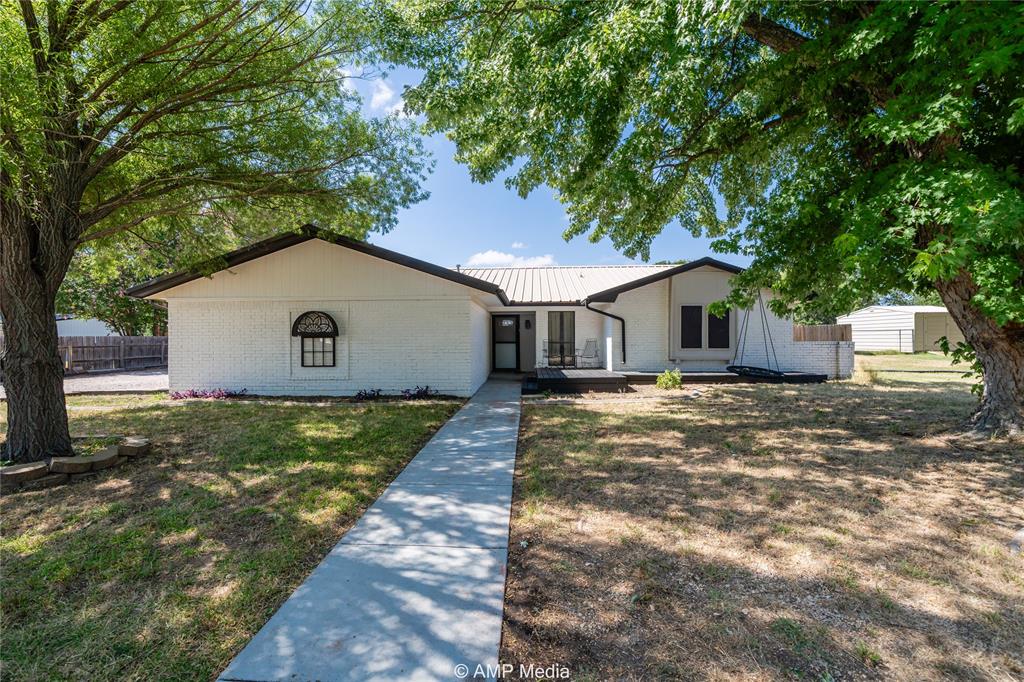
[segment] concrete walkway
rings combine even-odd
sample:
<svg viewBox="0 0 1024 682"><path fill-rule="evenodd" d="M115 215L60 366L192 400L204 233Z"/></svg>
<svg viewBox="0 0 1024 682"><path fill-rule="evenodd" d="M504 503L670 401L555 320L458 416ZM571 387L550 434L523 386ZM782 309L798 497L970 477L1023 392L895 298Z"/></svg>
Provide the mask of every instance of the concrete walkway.
<svg viewBox="0 0 1024 682"><path fill-rule="evenodd" d="M448 680L459 678L455 666L497 665L501 628L513 473L520 414L520 382L492 378L446 423L219 677L219 681L235 681Z"/></svg>

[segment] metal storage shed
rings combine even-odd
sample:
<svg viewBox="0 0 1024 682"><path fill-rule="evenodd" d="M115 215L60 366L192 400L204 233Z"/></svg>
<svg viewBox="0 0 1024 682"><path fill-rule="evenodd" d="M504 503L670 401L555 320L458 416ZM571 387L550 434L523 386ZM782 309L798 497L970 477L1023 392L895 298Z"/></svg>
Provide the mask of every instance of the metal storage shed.
<svg viewBox="0 0 1024 682"><path fill-rule="evenodd" d="M965 339L947 310L943 306L896 305L884 306L880 305L866 307L838 318L837 324L851 324L855 350L860 351L894 350L904 352L915 352L940 350L938 341L945 335L953 345Z"/></svg>

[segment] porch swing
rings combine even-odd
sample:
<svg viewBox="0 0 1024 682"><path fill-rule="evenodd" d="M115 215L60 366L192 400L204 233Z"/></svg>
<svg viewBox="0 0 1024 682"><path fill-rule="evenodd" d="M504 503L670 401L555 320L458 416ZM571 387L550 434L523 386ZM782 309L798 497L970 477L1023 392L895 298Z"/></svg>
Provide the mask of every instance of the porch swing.
<svg viewBox="0 0 1024 682"><path fill-rule="evenodd" d="M765 356L767 367L762 367L743 364L745 353L746 339L749 328L749 319L753 306L746 309L740 332L740 341L734 354L732 363L726 367L727 371L740 376L772 380L781 380L785 378L785 374L781 371L767 319L762 295L759 289L758 294L758 301L761 315L762 333L765 346ZM775 369L770 368L774 359Z"/></svg>

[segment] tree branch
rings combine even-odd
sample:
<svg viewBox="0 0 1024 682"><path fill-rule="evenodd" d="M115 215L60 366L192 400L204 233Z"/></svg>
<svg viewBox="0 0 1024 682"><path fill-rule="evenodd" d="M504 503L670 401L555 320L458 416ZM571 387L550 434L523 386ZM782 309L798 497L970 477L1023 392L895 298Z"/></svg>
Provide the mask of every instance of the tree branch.
<svg viewBox="0 0 1024 682"><path fill-rule="evenodd" d="M808 38L788 28L774 22L760 15L753 14L748 16L742 21L741 26L745 33L758 42L779 53L788 53L794 51L807 42Z"/></svg>
<svg viewBox="0 0 1024 682"><path fill-rule="evenodd" d="M754 14L746 17L741 23L742 30L757 42L768 47L778 53L785 54L792 52L810 41L810 38L759 15ZM892 95L887 88L875 84L870 77L866 77L862 74L853 74L850 79L867 92L877 106L884 107ZM867 16L872 10L859 6L859 12L861 16Z"/></svg>
<svg viewBox="0 0 1024 682"><path fill-rule="evenodd" d="M193 43L189 46L179 47L179 43L186 38L197 34L208 25L223 18L232 7L228 6L217 13L208 15L201 21L165 41L160 45L134 59L128 61L101 83L95 87L83 103L88 104L96 100L112 85L134 69L161 55L169 53L174 49L186 49L200 44L202 40ZM160 13L160 5L154 14ZM240 20L236 17L235 23Z"/></svg>
<svg viewBox="0 0 1024 682"><path fill-rule="evenodd" d="M333 170L358 157L372 153L372 149L360 149L323 165L303 167L280 172L263 171L220 176L188 175L165 177L156 177L137 183L130 189L99 204L82 216L82 228L96 224L123 208L155 199L181 189L202 186L214 187L230 191L205 199L239 199L257 197L263 195L315 196L331 192L318 187L283 189L289 180L321 174ZM83 242L116 233L121 228L113 226L83 236L79 241ZM263 179L266 183L260 187L252 187L252 181ZM204 203L192 198L193 203Z"/></svg>
<svg viewBox="0 0 1024 682"><path fill-rule="evenodd" d="M47 61L39 30L38 20L35 13L31 0L21 0L20 5L32 53L37 75L42 76L47 72Z"/></svg>
<svg viewBox="0 0 1024 682"><path fill-rule="evenodd" d="M799 107L795 107L762 123L757 130L748 130L739 135L734 139L725 144L709 147L697 152L687 152L687 147L680 145L665 150L662 154L663 159L677 158L681 161L668 161L658 164L654 168L671 168L690 165L694 161L707 156L722 154L750 141L757 132L766 132L791 121L801 118L805 112Z"/></svg>
<svg viewBox="0 0 1024 682"><path fill-rule="evenodd" d="M233 79L252 63L281 48L271 47L274 39L282 29L275 25L281 15L277 15L263 23L254 30L256 34L270 28L271 35L261 38L246 53L240 50L236 53L239 58L231 60L229 69L212 81L200 83L182 92L174 94L145 112L87 168L83 179L88 182L103 169L131 152L138 143L138 134L146 127L166 116L184 111L191 105L234 92L253 91L280 83L283 74L276 72L261 81L240 81ZM102 140L135 111L134 105L129 104L94 135L94 140L83 151L80 159L84 164L98 148L98 140ZM326 55L322 47L317 47L299 61L288 66L292 72ZM189 61L184 72L178 74L178 79L184 79L184 73L201 70L205 66L195 61ZM304 34L304 39L311 39L319 29L315 29ZM287 42L284 47L293 47L299 44L298 39Z"/></svg>
<svg viewBox="0 0 1024 682"><path fill-rule="evenodd" d="M97 13L101 3L97 1L93 3L82 12L82 19L75 26L71 22L70 10L68 18L68 33L62 43L62 47L74 47L87 36L92 26L97 26L104 23L114 15L131 5L131 0L120 0L101 12Z"/></svg>

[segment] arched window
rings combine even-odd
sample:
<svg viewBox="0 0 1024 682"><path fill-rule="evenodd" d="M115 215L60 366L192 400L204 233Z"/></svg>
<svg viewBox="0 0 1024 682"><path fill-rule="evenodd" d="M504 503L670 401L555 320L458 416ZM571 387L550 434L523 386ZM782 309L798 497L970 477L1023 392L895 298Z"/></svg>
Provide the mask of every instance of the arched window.
<svg viewBox="0 0 1024 682"><path fill-rule="evenodd" d="M338 326L332 317L326 313L318 311L308 311L298 316L292 326L291 335L300 337L301 347L301 367L335 367L335 340L338 335Z"/></svg>

